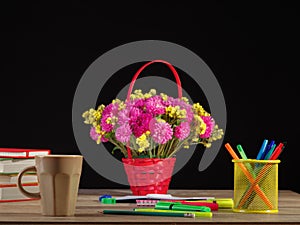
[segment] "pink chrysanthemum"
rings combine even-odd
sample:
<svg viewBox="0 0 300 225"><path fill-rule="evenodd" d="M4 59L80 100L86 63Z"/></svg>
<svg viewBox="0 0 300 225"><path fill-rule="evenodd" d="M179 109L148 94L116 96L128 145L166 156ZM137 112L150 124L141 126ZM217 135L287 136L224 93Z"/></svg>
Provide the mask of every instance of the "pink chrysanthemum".
<svg viewBox="0 0 300 225"><path fill-rule="evenodd" d="M131 129L129 124L123 124L123 125L117 128L115 133L116 137L117 140L121 142L126 143L130 140L130 137L132 133Z"/></svg>
<svg viewBox="0 0 300 225"><path fill-rule="evenodd" d="M134 119L131 119L130 121L130 125L133 133L135 137L139 137L144 133L149 130L149 122L150 122L152 118L151 114L147 113L143 113Z"/></svg>
<svg viewBox="0 0 300 225"><path fill-rule="evenodd" d="M215 125L215 123L214 119L210 116L201 116L202 119L206 125L206 129L204 134L200 135L200 138L208 138L210 137L212 132Z"/></svg>
<svg viewBox="0 0 300 225"><path fill-rule="evenodd" d="M136 120L137 120L138 117L142 114L143 114L143 111L141 109L134 107L133 107L129 109L131 110L130 111L129 116L131 121Z"/></svg>
<svg viewBox="0 0 300 225"><path fill-rule="evenodd" d="M136 99L135 101L134 99L133 106L135 107L143 109L142 108L144 107L145 101L144 99Z"/></svg>
<svg viewBox="0 0 300 225"><path fill-rule="evenodd" d="M122 125L129 122L130 118L129 117L129 109L126 108L126 109L121 110L118 114L118 124L121 125Z"/></svg>
<svg viewBox="0 0 300 225"><path fill-rule="evenodd" d="M90 132L90 136L94 141L98 141L98 139L100 135L100 134L97 133L95 127L91 127ZM106 138L102 135L100 139L101 142L106 142L110 140Z"/></svg>
<svg viewBox="0 0 300 225"><path fill-rule="evenodd" d="M108 132L112 131L113 129L113 125L108 123L107 124L107 119L112 117L111 116L110 114L105 114L107 115L102 115L101 121L100 124L102 128L103 131Z"/></svg>
<svg viewBox="0 0 300 225"><path fill-rule="evenodd" d="M145 105L146 111L150 113L154 116L160 115L165 113L165 105L164 105L161 97L159 96L154 96L150 98L149 98L145 101Z"/></svg>
<svg viewBox="0 0 300 225"><path fill-rule="evenodd" d="M91 127L90 132L90 137L95 141L97 141L100 135L97 133L96 134L96 130L95 127Z"/></svg>
<svg viewBox="0 0 300 225"><path fill-rule="evenodd" d="M169 123L163 122L154 122L156 123L151 123L150 130L152 137L155 142L159 144L164 144L171 139L172 139L173 131Z"/></svg>
<svg viewBox="0 0 300 225"><path fill-rule="evenodd" d="M174 134L174 136L180 140L183 140L189 136L190 132L190 126L188 122L182 122L179 126L175 127Z"/></svg>
<svg viewBox="0 0 300 225"><path fill-rule="evenodd" d="M113 129L113 125L107 122L107 119L117 115L118 111L118 103L110 103L103 111L102 116L100 124L102 128L103 131L108 132L112 131Z"/></svg>

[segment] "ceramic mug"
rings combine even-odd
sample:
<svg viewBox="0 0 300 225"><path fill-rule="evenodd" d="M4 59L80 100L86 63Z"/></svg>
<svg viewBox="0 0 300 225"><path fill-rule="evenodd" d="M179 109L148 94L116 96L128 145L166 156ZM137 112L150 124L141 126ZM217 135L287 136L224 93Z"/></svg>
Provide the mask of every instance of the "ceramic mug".
<svg viewBox="0 0 300 225"><path fill-rule="evenodd" d="M18 182L17 182L19 190L26 196L30 198L40 198L42 215L49 216L73 216L75 213L79 184L82 170L83 156L79 155L53 155L39 155L35 156L35 166L24 168L18 175ZM24 189L21 182L23 175L29 171L36 172L38 180L40 193L31 193Z"/></svg>

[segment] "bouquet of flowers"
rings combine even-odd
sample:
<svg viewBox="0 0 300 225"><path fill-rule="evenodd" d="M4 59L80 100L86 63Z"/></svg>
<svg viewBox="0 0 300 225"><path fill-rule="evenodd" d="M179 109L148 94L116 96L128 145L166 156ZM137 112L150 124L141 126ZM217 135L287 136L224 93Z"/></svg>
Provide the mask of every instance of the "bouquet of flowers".
<svg viewBox="0 0 300 225"><path fill-rule="evenodd" d="M201 144L208 148L211 146L212 142L222 138L223 134L223 130L219 128L212 116L198 103L190 104L186 97L178 98L174 98L163 93L157 94L155 89L151 89L148 93L144 93L140 90L135 90L130 96L130 100L124 101L116 99L106 106L102 104L95 108L91 108L83 113L84 123L91 125L90 132L90 137L97 143L106 142L110 142L115 146L113 151L120 150L126 159L128 156L129 147L133 158L145 157L152 158L169 158L174 156L181 148L189 148L190 145L197 144Z"/></svg>

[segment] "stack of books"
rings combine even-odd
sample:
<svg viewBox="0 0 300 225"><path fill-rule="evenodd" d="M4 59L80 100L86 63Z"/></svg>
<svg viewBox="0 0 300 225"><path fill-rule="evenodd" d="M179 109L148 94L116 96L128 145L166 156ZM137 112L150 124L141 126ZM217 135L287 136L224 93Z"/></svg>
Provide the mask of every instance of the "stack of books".
<svg viewBox="0 0 300 225"><path fill-rule="evenodd" d="M17 181L18 173L25 168L35 165L35 161L34 157L37 155L48 155L52 152L47 149L32 149L0 148L0 202L22 201L29 200L34 200L22 194L19 190L17 186ZM24 175L22 179L22 183L25 189L31 192L39 192L38 180L36 174L33 172L29 172Z"/></svg>

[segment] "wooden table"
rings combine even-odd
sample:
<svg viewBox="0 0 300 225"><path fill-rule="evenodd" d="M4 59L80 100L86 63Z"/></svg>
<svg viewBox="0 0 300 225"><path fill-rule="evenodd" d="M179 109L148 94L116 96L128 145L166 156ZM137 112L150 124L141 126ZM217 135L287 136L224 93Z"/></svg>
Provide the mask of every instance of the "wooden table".
<svg viewBox="0 0 300 225"><path fill-rule="evenodd" d="M213 211L213 218L187 218L175 217L141 216L134 216L126 215L126 216L102 214L98 211L105 209L131 209L135 207L135 203L120 203L113 205L100 204L98 200L99 196L103 194L110 194L114 196L122 196L132 194L129 190L121 189L117 190L99 189L81 189L79 193L75 216L71 217L49 217L40 215L40 209L39 200L22 202L0 203L0 224L89 224L175 224L249 224L300 224L300 194L287 190L279 190L279 212L275 214L257 214L235 213L228 209L220 209L217 211ZM233 198L233 191L229 190L169 190L169 193L175 196L213 196L217 198Z"/></svg>

